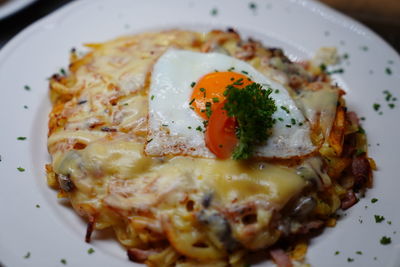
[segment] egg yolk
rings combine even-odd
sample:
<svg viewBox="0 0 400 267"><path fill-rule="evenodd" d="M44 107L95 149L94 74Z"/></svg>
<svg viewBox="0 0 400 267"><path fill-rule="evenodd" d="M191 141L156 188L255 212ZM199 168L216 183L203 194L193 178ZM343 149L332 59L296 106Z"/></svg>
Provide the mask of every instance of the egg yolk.
<svg viewBox="0 0 400 267"><path fill-rule="evenodd" d="M190 105L198 115L207 120L210 114L216 109L217 105L214 105L214 103L219 103L224 102L225 98L223 94L227 86L234 84L235 87L239 88L243 88L254 82L250 78L242 74L234 72L227 71L225 72L215 72L207 74L200 79L194 86L190 101ZM212 112L207 112L208 109Z"/></svg>
<svg viewBox="0 0 400 267"><path fill-rule="evenodd" d="M228 72L218 72L210 73L202 77L194 86L190 102L192 108L199 116L208 121L208 123L205 134L205 141L206 145L218 158L223 159L229 158L237 144L238 140L235 133L237 125L236 118L228 116L226 111L223 109L227 98L223 95L228 85L232 85L241 89L254 82L249 78L242 74L226 71Z"/></svg>

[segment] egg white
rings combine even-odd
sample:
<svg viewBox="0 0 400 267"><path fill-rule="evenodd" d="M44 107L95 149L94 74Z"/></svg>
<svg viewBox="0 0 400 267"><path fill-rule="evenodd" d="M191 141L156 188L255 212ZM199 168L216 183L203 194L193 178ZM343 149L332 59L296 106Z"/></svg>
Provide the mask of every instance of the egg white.
<svg viewBox="0 0 400 267"><path fill-rule="evenodd" d="M277 109L273 116L276 120L272 133L266 144L259 146L255 149L255 155L259 157L274 158L287 158L305 155L311 153L315 148L310 139L310 126L283 85L266 77L247 63L232 57L217 53L202 53L189 51L170 49L159 58L153 68L149 93L149 117L148 142L145 148L145 153L153 156L176 155L186 155L210 158L216 157L205 145L203 119L190 109L189 103L193 88L191 84L210 72L231 70L239 73L244 72L254 81L261 84L266 88L274 89L271 96L275 101Z"/></svg>

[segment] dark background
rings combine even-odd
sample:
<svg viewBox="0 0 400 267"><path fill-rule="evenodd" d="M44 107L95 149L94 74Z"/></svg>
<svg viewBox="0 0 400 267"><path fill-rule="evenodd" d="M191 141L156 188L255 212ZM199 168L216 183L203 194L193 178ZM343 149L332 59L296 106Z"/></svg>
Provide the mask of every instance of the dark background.
<svg viewBox="0 0 400 267"><path fill-rule="evenodd" d="M333 7L360 21L381 36L400 53L400 0L319 0ZM0 21L0 48L4 45L14 36L27 26L55 10L72 1L73 0L38 0L21 11Z"/></svg>

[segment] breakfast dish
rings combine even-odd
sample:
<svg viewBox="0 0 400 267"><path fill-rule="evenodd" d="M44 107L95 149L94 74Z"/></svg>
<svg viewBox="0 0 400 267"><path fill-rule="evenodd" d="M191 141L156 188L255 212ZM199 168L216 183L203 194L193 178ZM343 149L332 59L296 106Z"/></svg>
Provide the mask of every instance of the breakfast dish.
<svg viewBox="0 0 400 267"><path fill-rule="evenodd" d="M88 221L86 241L90 241L93 230L113 229L120 243L126 247L129 259L152 266L244 266L248 261L247 254L266 249L278 265L303 263L307 249L306 237L328 226L335 226L338 211L351 207L372 183L373 160L368 157L366 136L356 114L347 110L344 90L332 82L325 66L337 62L334 48L322 48L311 61L293 62L278 48L270 48L255 39L243 39L233 28L226 31L216 30L205 33L181 30L170 30L126 36L102 43L87 44L91 51L81 56L72 48L69 69L50 78L50 96L53 106L49 119L48 148L52 162L46 165L48 184L59 191L59 197L68 199L76 212Z"/></svg>

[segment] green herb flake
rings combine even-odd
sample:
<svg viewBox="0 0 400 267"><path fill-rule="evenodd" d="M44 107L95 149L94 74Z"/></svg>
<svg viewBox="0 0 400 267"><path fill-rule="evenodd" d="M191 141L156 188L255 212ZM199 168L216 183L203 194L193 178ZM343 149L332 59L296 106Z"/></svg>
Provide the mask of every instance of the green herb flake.
<svg viewBox="0 0 400 267"><path fill-rule="evenodd" d="M232 157L233 159L238 160L247 159L251 157L255 146L266 141L270 135L270 130L273 126L273 120L272 116L277 109L275 102L270 96L272 89L263 89L261 84L256 83L251 83L241 90L233 85L228 85L224 93L227 100L224 107L229 117L235 117L237 121L238 125L236 132L239 142L234 151Z"/></svg>
<svg viewBox="0 0 400 267"><path fill-rule="evenodd" d="M349 54L348 53L344 53L346 54L343 54L343 59L348 59L349 58Z"/></svg>
<svg viewBox="0 0 400 267"><path fill-rule="evenodd" d="M246 71L241 70L243 71L240 72L246 75L248 75L248 72Z"/></svg>
<svg viewBox="0 0 400 267"><path fill-rule="evenodd" d="M275 91L273 91L277 94L281 92L280 91L279 89L275 89Z"/></svg>
<svg viewBox="0 0 400 267"><path fill-rule="evenodd" d="M28 109L28 106L26 105L22 106L25 108L23 109Z"/></svg>
<svg viewBox="0 0 400 267"><path fill-rule="evenodd" d="M373 108L376 112L377 111L380 109L380 104L376 103L373 104Z"/></svg>
<svg viewBox="0 0 400 267"><path fill-rule="evenodd" d="M151 100L153 100L155 96L153 94L151 97Z"/></svg>
<svg viewBox="0 0 400 267"><path fill-rule="evenodd" d="M92 248L89 248L87 251L88 254L92 254L96 251Z"/></svg>
<svg viewBox="0 0 400 267"><path fill-rule="evenodd" d="M40 205L38 204L36 204L36 208L40 208Z"/></svg>
<svg viewBox="0 0 400 267"><path fill-rule="evenodd" d="M25 259L26 259L30 258L31 254L32 253L28 252L22 257Z"/></svg>
<svg viewBox="0 0 400 267"><path fill-rule="evenodd" d="M390 109L393 109L395 106L395 104L393 103L389 103L388 105Z"/></svg>
<svg viewBox="0 0 400 267"><path fill-rule="evenodd" d="M211 15L213 16L217 16L218 14L218 9L217 8L213 8L210 12Z"/></svg>
<svg viewBox="0 0 400 267"><path fill-rule="evenodd" d="M288 127L286 128L291 128L291 125L288 124L284 126Z"/></svg>
<svg viewBox="0 0 400 267"><path fill-rule="evenodd" d="M66 72L64 68L62 68L61 67L60 72L63 76L66 76Z"/></svg>
<svg viewBox="0 0 400 267"><path fill-rule="evenodd" d="M380 239L380 243L383 245L386 245L391 244L391 238L386 236L384 236Z"/></svg>
<svg viewBox="0 0 400 267"><path fill-rule="evenodd" d="M352 258L347 258L348 263L349 262L353 262L355 260Z"/></svg>
<svg viewBox="0 0 400 267"><path fill-rule="evenodd" d="M365 121L367 119L365 117L361 117L360 120Z"/></svg>
<svg viewBox="0 0 400 267"><path fill-rule="evenodd" d="M195 98L193 98L189 103L189 105L193 105L192 104L195 100Z"/></svg>
<svg viewBox="0 0 400 267"><path fill-rule="evenodd" d="M376 223L380 223L386 219L382 216L378 215L374 215L375 221Z"/></svg>
<svg viewBox="0 0 400 267"><path fill-rule="evenodd" d="M24 88L26 91L30 91L31 89L31 87L27 85L25 85Z"/></svg>
<svg viewBox="0 0 400 267"><path fill-rule="evenodd" d="M376 198L372 198L371 201L371 203L375 203L379 200Z"/></svg>
<svg viewBox="0 0 400 267"><path fill-rule="evenodd" d="M212 99L213 103L218 103L219 102L219 98L217 97L213 97Z"/></svg>
<svg viewBox="0 0 400 267"><path fill-rule="evenodd" d="M391 225L392 223L392 221L387 221L387 224Z"/></svg>
<svg viewBox="0 0 400 267"><path fill-rule="evenodd" d="M283 106L279 107L283 110L288 114L290 114L290 110L285 106Z"/></svg>
<svg viewBox="0 0 400 267"><path fill-rule="evenodd" d="M163 127L168 127L168 124L162 124Z"/></svg>
<svg viewBox="0 0 400 267"><path fill-rule="evenodd" d="M196 84L195 82L192 82L190 86L193 88Z"/></svg>
<svg viewBox="0 0 400 267"><path fill-rule="evenodd" d="M333 254L335 255L339 255L340 253L340 251L337 251Z"/></svg>
<svg viewBox="0 0 400 267"><path fill-rule="evenodd" d="M361 255L363 254L362 251L356 251L356 254Z"/></svg>
<svg viewBox="0 0 400 267"><path fill-rule="evenodd" d="M358 156L359 156L365 153L365 151L361 149L357 149L355 155Z"/></svg>
<svg viewBox="0 0 400 267"><path fill-rule="evenodd" d="M28 138L24 137L18 137L17 140L26 140Z"/></svg>
<svg viewBox="0 0 400 267"><path fill-rule="evenodd" d="M196 127L196 130L201 132L202 131L202 127L201 126L197 126L199 127Z"/></svg>
<svg viewBox="0 0 400 267"><path fill-rule="evenodd" d="M206 115L209 119L212 113L211 106L211 102L206 102Z"/></svg>
<svg viewBox="0 0 400 267"><path fill-rule="evenodd" d="M257 6L254 2L250 2L252 3L249 3L249 8L253 10L254 10L258 7Z"/></svg>
<svg viewBox="0 0 400 267"><path fill-rule="evenodd" d="M321 64L320 67L321 71L325 72L327 68L328 67L324 64Z"/></svg>
<svg viewBox="0 0 400 267"><path fill-rule="evenodd" d="M24 172L26 170L24 168L20 167L18 167L17 170L21 172Z"/></svg>
<svg viewBox="0 0 400 267"><path fill-rule="evenodd" d="M387 75L391 75L392 74L392 70L388 67L386 69L385 67L385 72Z"/></svg>
<svg viewBox="0 0 400 267"><path fill-rule="evenodd" d="M65 265L67 264L67 260L65 259L61 259L60 262Z"/></svg>
<svg viewBox="0 0 400 267"><path fill-rule="evenodd" d="M232 67L228 69L228 71L232 71L236 68L234 67Z"/></svg>
<svg viewBox="0 0 400 267"><path fill-rule="evenodd" d="M369 50L368 46L364 46L366 45L362 46L359 48L363 51L368 51Z"/></svg>
<svg viewBox="0 0 400 267"><path fill-rule="evenodd" d="M296 120L293 118L291 118L291 124L294 125L296 124Z"/></svg>
<svg viewBox="0 0 400 267"><path fill-rule="evenodd" d="M335 74L340 74L344 73L344 69L340 68L338 69L327 72L328 75Z"/></svg>

